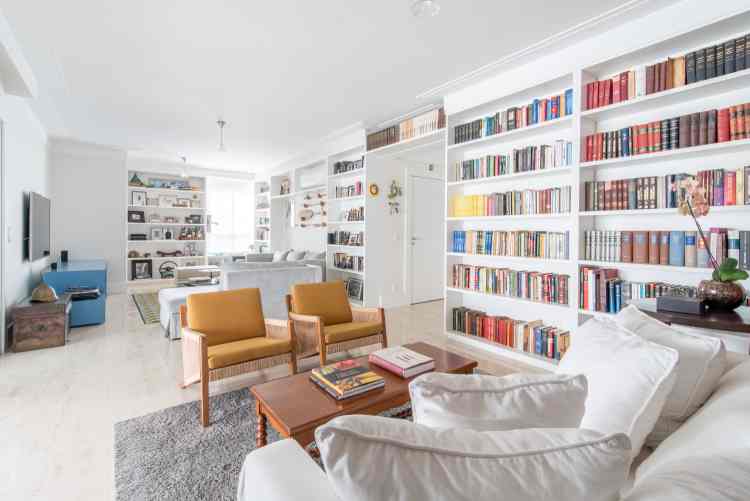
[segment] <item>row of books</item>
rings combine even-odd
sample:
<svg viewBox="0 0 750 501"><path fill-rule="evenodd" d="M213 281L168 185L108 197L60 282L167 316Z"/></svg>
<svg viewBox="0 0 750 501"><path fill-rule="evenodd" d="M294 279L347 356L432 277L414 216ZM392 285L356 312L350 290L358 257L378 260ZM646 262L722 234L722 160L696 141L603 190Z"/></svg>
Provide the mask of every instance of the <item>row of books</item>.
<svg viewBox="0 0 750 501"><path fill-rule="evenodd" d="M364 231L353 232L342 230L333 231L328 233L328 244L335 245L358 246L363 246L364 242Z"/></svg>
<svg viewBox="0 0 750 501"><path fill-rule="evenodd" d="M750 269L750 231L745 231L722 228L711 228L704 241L696 231L639 231L593 230L584 232L584 254L585 260L694 267L706 268L711 266L709 252L720 263L729 257L737 260L741 268Z"/></svg>
<svg viewBox="0 0 750 501"><path fill-rule="evenodd" d="M617 313L632 300L659 297L664 295L693 297L697 296L697 289L693 287L657 282L649 282L643 283L626 281L619 278L617 269L582 266L579 271L579 307L584 310L611 313Z"/></svg>
<svg viewBox="0 0 750 501"><path fill-rule="evenodd" d="M595 133L585 137L584 161L593 161L631 156L742 139L750 138L750 102L716 110L716 109L640 124L611 131Z"/></svg>
<svg viewBox="0 0 750 501"><path fill-rule="evenodd" d="M654 176L608 181L584 181L584 211L631 210L666 208L678 208L686 195L682 182L687 179L697 179L706 189L707 202L712 206L727 206L750 204L750 198L746 192L746 187L750 177L750 166L733 170L717 169L698 171L696 175L684 174L672 174L664 176Z"/></svg>
<svg viewBox="0 0 750 501"><path fill-rule="evenodd" d="M352 161L338 161L334 163L333 168L333 175L341 174L358 170L362 169L364 166L364 156L360 157L362 158Z"/></svg>
<svg viewBox="0 0 750 501"><path fill-rule="evenodd" d="M535 190L529 189L478 195L457 195L451 198L450 213L452 217L472 217L518 215L552 214L567 213L571 211L571 186L560 187Z"/></svg>
<svg viewBox="0 0 750 501"><path fill-rule="evenodd" d="M509 317L488 315L484 312L463 307L454 307L452 311L452 330L463 334L480 337L492 342L526 353L530 353L559 361L565 353L570 344L570 332L558 328L544 325L540 319L528 322L513 319Z"/></svg>
<svg viewBox="0 0 750 501"><path fill-rule="evenodd" d="M333 266L339 269L356 271L360 272L364 271L364 256L355 256L345 253L333 253Z"/></svg>
<svg viewBox="0 0 750 501"><path fill-rule="evenodd" d="M534 231L522 230L512 231L472 230L456 230L451 233L451 252L470 254L498 256L530 257L548 259L569 259L569 247L570 235L568 231L562 232Z"/></svg>
<svg viewBox="0 0 750 501"><path fill-rule="evenodd" d="M591 109L628 100L638 96L648 95L710 79L750 68L750 52L747 48L750 43L750 35L745 35L740 37L649 65L641 66L631 70L622 72L612 78L592 82L586 85L585 109Z"/></svg>
<svg viewBox="0 0 750 501"><path fill-rule="evenodd" d="M424 113L412 118L407 119L395 125L374 133L368 134L366 142L368 151L393 144L425 135L445 127L446 116L443 108L438 108Z"/></svg>
<svg viewBox="0 0 750 501"><path fill-rule="evenodd" d="M454 264L452 268L452 287L462 289L496 295L519 298L541 303L568 304L568 275L501 268L497 268L460 264Z"/></svg>
<svg viewBox="0 0 750 501"><path fill-rule="evenodd" d="M343 198L357 196L362 195L363 184L360 180L355 183L350 185L342 186L335 186L335 198Z"/></svg>
<svg viewBox="0 0 750 501"><path fill-rule="evenodd" d="M530 103L500 111L492 115L476 119L470 122L454 126L454 144L457 144L490 136L567 116L573 114L573 89L568 89L561 94L539 99L535 99Z"/></svg>
<svg viewBox="0 0 750 501"><path fill-rule="evenodd" d="M572 141L558 140L551 145L528 146L514 150L509 154L489 155L480 158L470 159L454 162L454 179L460 181L487 178L523 172L542 170L558 167L571 165L573 160L572 149Z"/></svg>
<svg viewBox="0 0 750 501"><path fill-rule="evenodd" d="M341 211L339 221L343 221L354 222L364 221L364 205L359 207L354 207Z"/></svg>

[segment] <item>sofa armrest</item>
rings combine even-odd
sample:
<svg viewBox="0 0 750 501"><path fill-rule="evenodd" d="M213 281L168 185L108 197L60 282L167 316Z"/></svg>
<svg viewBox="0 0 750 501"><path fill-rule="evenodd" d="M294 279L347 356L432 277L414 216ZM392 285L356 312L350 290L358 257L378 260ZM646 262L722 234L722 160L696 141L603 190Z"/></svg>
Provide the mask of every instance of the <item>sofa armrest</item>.
<svg viewBox="0 0 750 501"><path fill-rule="evenodd" d="M255 450L245 457L239 479L237 497L237 501L340 501L323 471L293 439L285 439Z"/></svg>
<svg viewBox="0 0 750 501"><path fill-rule="evenodd" d="M385 324L385 317L383 308L364 308L352 307L352 317L354 322L376 322L378 321Z"/></svg>

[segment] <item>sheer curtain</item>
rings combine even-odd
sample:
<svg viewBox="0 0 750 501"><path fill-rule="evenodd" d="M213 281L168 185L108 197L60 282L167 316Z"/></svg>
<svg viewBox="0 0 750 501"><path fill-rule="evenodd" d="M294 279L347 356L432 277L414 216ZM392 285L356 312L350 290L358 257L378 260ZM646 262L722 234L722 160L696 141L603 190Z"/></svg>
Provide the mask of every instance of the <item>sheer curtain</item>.
<svg viewBox="0 0 750 501"><path fill-rule="evenodd" d="M206 179L207 199L207 206L210 223L207 235L207 247L209 255L247 251L253 240L253 199L254 195L252 182L247 179L211 176Z"/></svg>

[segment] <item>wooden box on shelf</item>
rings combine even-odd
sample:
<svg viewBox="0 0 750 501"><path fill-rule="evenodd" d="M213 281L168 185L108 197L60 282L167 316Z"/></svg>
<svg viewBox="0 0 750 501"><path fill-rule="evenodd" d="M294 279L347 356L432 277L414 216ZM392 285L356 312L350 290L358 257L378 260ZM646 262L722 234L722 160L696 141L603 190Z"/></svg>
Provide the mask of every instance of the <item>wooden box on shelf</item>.
<svg viewBox="0 0 750 501"><path fill-rule="evenodd" d="M58 300L48 303L33 302L28 298L14 307L12 314L13 322L12 351L19 352L59 346L63 346L66 342L70 326L69 318L71 307L71 298L69 294L61 294Z"/></svg>

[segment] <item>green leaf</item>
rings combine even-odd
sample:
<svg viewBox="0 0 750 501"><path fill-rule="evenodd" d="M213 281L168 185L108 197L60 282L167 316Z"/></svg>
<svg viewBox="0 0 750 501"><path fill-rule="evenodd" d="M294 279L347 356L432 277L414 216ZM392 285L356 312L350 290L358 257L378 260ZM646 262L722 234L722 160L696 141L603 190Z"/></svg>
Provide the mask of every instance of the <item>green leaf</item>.
<svg viewBox="0 0 750 501"><path fill-rule="evenodd" d="M719 268L720 272L730 272L736 270L738 264L736 259L734 258L726 258Z"/></svg>
<svg viewBox="0 0 750 501"><path fill-rule="evenodd" d="M715 269L714 270L712 273L712 280L717 281L721 281L720 277L719 270Z"/></svg>

